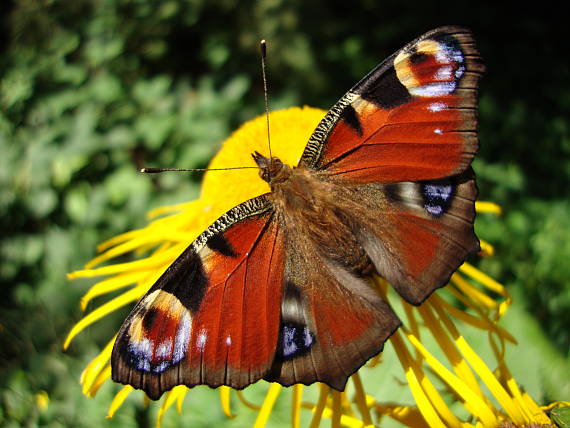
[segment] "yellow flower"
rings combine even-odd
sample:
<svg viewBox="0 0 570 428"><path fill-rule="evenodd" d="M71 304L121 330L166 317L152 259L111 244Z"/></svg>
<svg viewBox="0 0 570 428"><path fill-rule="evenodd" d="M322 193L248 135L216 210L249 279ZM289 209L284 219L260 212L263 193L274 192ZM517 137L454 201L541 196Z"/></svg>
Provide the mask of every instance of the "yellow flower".
<svg viewBox="0 0 570 428"><path fill-rule="evenodd" d="M433 295L418 308L407 304L380 278L375 279L387 300L403 320L404 326L392 336L383 354L374 358L352 377L345 392L339 393L322 384L306 387L298 385L291 388L292 426L299 427L302 408L310 414L312 428L325 419L331 419L333 426L363 427L379 423L386 417L411 427L495 427L504 423L522 427L529 424L548 425L552 423L545 411L516 382L505 363L506 342L516 343L515 339L497 323L512 302L504 286L466 262L452 277L448 286ZM90 288L81 301L82 310L95 297L119 290L123 292L90 312L73 327L65 342L65 349L79 332L118 308L134 303L142 296L183 249L219 216L240 202L268 191L267 183L259 179L257 169L242 169L222 172L214 171L205 174L200 198L194 201L157 209L149 213L152 220L145 228L120 235L99 246L100 255L87 264L85 269L69 274L69 278L90 277L105 277ZM321 110L305 107L274 112L270 115L272 152L287 164L296 166L310 134L324 114ZM266 117L260 117L245 124L230 137L210 165L210 169L254 165L250 154L255 150L267 154ZM262 404L257 405L247 401L243 392L224 387L219 388L221 409L230 419L235 417L231 410L232 396L257 413L255 427L265 426L282 389L280 385L271 383ZM85 369L81 377L84 395L94 396L101 385L111 378L110 359L114 336ZM486 363L468 342L461 331L475 328L488 337L494 361ZM158 414L158 425L166 410L176 403L179 413L188 388L179 385L164 395ZM111 418L134 388L124 385L110 404L108 415ZM381 372L385 379L397 379L391 390L381 390L373 380ZM125 263L101 264L127 253L136 253L137 260ZM477 212L499 213L500 209L493 203L477 202ZM483 253L493 254L492 245L482 241ZM360 373L366 373L367 382L362 382ZM453 301L460 302L461 308L454 305Z"/></svg>
<svg viewBox="0 0 570 428"><path fill-rule="evenodd" d="M41 412L43 412L47 410L49 405L50 398L47 392L42 390L35 394L34 398L37 406Z"/></svg>

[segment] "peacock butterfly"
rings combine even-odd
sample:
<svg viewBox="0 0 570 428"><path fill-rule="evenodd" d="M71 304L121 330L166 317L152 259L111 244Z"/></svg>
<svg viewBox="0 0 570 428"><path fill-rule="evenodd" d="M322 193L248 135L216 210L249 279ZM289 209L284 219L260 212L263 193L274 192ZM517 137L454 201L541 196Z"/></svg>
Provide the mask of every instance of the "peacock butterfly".
<svg viewBox="0 0 570 428"><path fill-rule="evenodd" d="M210 225L170 266L135 307L121 327L112 352L112 380L144 390L152 400L177 385L226 385L239 390L261 379L287 384L323 382L338 390L344 390L348 377L383 349L384 343L402 323L375 289L370 277L375 273L388 280L407 302L419 306L436 288L443 287L468 254L480 248L473 226L477 191L470 164L477 151L477 85L484 68L469 30L458 27L442 27L422 35L385 60L351 89L326 114L310 138L296 168L282 163L279 159L256 152L252 156L272 191L239 204Z"/></svg>

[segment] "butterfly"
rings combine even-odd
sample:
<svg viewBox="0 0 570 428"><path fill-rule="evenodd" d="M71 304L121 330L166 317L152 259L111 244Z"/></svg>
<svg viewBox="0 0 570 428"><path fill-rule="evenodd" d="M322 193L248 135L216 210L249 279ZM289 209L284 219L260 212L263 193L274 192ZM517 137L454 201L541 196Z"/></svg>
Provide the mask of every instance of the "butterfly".
<svg viewBox="0 0 570 428"><path fill-rule="evenodd" d="M417 306L438 288L444 286L470 253L480 250L473 226L477 191L471 164L478 147L476 106L478 83L484 67L469 29L449 26L432 30L406 45L366 75L329 110L310 137L297 167L284 164L278 158L252 153L262 178L272 191L239 204L216 220L174 261L138 303L120 328L112 353L112 380L141 389L153 400L177 385L243 388L261 379L286 385L322 382L342 392L349 377L371 358L381 352L385 342L402 323L376 290L371 278L375 273L388 280L404 300Z"/></svg>

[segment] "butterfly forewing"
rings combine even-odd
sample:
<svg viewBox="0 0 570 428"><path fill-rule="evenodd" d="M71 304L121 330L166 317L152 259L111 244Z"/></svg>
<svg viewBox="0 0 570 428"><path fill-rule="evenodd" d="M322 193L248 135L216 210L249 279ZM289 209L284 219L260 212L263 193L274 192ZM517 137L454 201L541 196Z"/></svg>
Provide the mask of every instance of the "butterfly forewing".
<svg viewBox="0 0 570 428"><path fill-rule="evenodd" d="M390 182L438 179L460 173L468 167L477 150L476 118L477 84L483 66L469 31L458 27L443 27L421 36L382 63L349 91L327 114L309 141L300 163L342 180L365 182Z"/></svg>
<svg viewBox="0 0 570 428"><path fill-rule="evenodd" d="M113 350L113 379L144 390L150 398L157 399L165 391L179 384L188 385L207 384L213 387L223 385L242 388L261 378L270 368L277 344L279 326L284 264L283 232L274 221L271 206L266 198L258 197L234 208L215 223L184 251L141 300L121 328Z"/></svg>

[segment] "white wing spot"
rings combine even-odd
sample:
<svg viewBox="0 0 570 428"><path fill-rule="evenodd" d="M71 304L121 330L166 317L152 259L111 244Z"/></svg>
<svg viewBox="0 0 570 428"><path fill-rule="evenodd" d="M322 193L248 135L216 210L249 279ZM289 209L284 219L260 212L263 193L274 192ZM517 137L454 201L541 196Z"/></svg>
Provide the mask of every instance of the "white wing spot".
<svg viewBox="0 0 570 428"><path fill-rule="evenodd" d="M429 104L428 109L433 112L439 112L447 109L448 105L443 102L436 102Z"/></svg>
<svg viewBox="0 0 570 428"><path fill-rule="evenodd" d="M205 329L202 329L199 334L196 341L196 346L200 352L203 352L207 339L207 333Z"/></svg>
<svg viewBox="0 0 570 428"><path fill-rule="evenodd" d="M452 79L453 73L453 67L451 66L442 66L437 70L435 78L440 81L447 81L451 79Z"/></svg>
<svg viewBox="0 0 570 428"><path fill-rule="evenodd" d="M451 93L456 89L457 83L454 81L447 82L430 82L422 86L414 87L409 89L409 91L412 95L426 97L433 97L447 95Z"/></svg>
<svg viewBox="0 0 570 428"><path fill-rule="evenodd" d="M170 356L172 351L172 340L168 337L166 340L160 343L156 349L155 353L156 357L162 358L166 358Z"/></svg>
<svg viewBox="0 0 570 428"><path fill-rule="evenodd" d="M185 313L182 317L175 338L174 350L173 355L173 364L176 364L184 358L186 354L191 332L192 326L192 320L189 314Z"/></svg>

